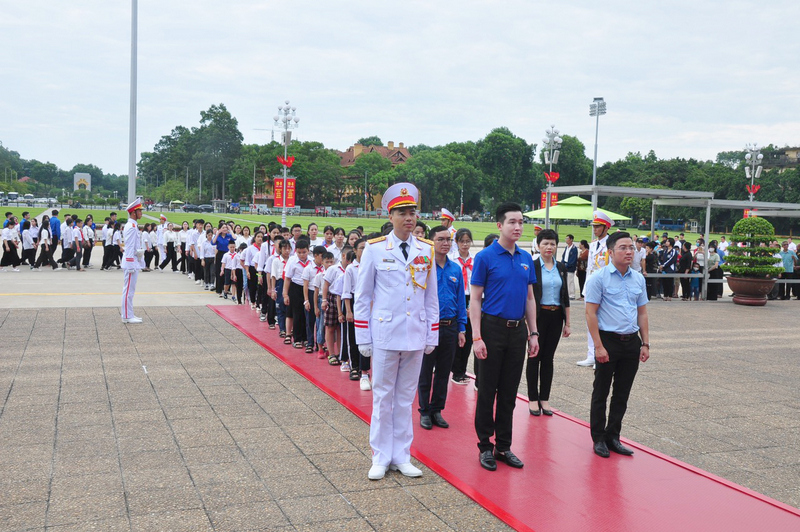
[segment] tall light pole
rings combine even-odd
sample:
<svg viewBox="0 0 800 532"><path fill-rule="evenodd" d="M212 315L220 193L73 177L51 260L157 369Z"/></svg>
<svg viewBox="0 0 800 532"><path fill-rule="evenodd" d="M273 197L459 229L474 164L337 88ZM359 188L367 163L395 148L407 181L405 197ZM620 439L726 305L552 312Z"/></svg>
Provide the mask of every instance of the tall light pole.
<svg viewBox="0 0 800 532"><path fill-rule="evenodd" d="M746 161L745 171L746 177L750 179L749 196L749 201L753 203L755 194L754 185L754 180L760 177L763 168L760 164L763 158L763 154L761 154L756 143L746 145L746 153L745 157Z"/></svg>
<svg viewBox="0 0 800 532"><path fill-rule="evenodd" d="M131 64L130 87L130 114L129 137L128 191L128 203L133 202L136 196L136 138L137 116L137 26L138 0L132 0L131 37Z"/></svg>
<svg viewBox="0 0 800 532"><path fill-rule="evenodd" d="M253 185L252 199L252 203L251 212L256 209L255 208L255 204L256 186L256 163L254 163Z"/></svg>
<svg viewBox="0 0 800 532"><path fill-rule="evenodd" d="M546 136L543 140L542 148L546 164L549 164L549 169L552 175L553 165L558 163L559 151L563 139L559 136L560 132L553 124L546 132ZM545 228L550 230L550 223L549 212L551 204L551 193L552 179L547 179Z"/></svg>
<svg viewBox="0 0 800 532"><path fill-rule="evenodd" d="M592 187L596 187L597 163L598 137L599 133L599 117L606 114L606 103L602 97L595 97L592 104L590 104L590 116L596 117L596 132L594 152L593 174L592 181ZM597 209L597 194L593 189L592 198L592 213Z"/></svg>
<svg viewBox="0 0 800 532"><path fill-rule="evenodd" d="M285 100L285 106L278 106L279 114L273 117L275 125L283 128L284 160L288 155L288 146L291 141L291 129L299 127L299 117L296 116L296 107L290 107L289 100ZM286 227L287 208L286 203L287 177L287 166L283 164L283 195L282 221L281 223L283 227Z"/></svg>

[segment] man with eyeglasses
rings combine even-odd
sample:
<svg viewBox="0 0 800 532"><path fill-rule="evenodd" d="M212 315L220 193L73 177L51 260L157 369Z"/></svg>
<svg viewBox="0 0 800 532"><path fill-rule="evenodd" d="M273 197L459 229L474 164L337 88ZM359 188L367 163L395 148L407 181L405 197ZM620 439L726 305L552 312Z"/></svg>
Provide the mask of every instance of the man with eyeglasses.
<svg viewBox="0 0 800 532"><path fill-rule="evenodd" d="M585 286L586 318L589 333L594 345L596 365L590 412L590 428L595 454L608 459L611 451L628 457L634 452L620 443L621 427L632 385L640 362L646 362L650 355L648 315L646 305L648 300L644 277L631 268L636 248L628 232L617 232L607 238L610 264L588 279ZM613 382L613 391L608 415L606 419L607 398Z"/></svg>
<svg viewBox="0 0 800 532"><path fill-rule="evenodd" d="M434 245L434 256L438 288L439 318L438 345L431 353L424 355L418 383L418 395L420 418L420 427L430 431L434 425L441 428L449 428L448 424L441 414L445 407L450 372L457 347L463 347L466 342L466 301L461 268L448 258L452 243L450 231L443 224L432 229L429 235Z"/></svg>
<svg viewBox="0 0 800 532"><path fill-rule="evenodd" d="M608 215L599 210L594 212L594 218L591 224L595 240L590 244L588 260L586 272L587 279L609 264L609 254L607 246L608 232L614 223ZM595 368L595 358L594 354L595 348L591 335L588 335L587 348L587 358L577 362L577 366Z"/></svg>

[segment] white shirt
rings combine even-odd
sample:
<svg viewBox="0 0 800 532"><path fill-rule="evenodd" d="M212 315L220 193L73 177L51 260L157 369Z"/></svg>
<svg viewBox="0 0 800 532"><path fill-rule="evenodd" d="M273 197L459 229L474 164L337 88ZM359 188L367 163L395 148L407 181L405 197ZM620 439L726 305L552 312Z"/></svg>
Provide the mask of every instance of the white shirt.
<svg viewBox="0 0 800 532"><path fill-rule="evenodd" d="M90 227L92 226L84 225L83 230L83 234L84 240L89 241L94 239L94 230Z"/></svg>
<svg viewBox="0 0 800 532"><path fill-rule="evenodd" d="M244 266L249 268L249 267L257 265L257 261L261 250L256 246L251 244L244 252Z"/></svg>
<svg viewBox="0 0 800 532"><path fill-rule="evenodd" d="M313 288L319 296L321 294L321 290L324 279L325 269L317 273L314 277L312 282Z"/></svg>
<svg viewBox="0 0 800 532"><path fill-rule="evenodd" d="M642 246L641 250L635 250L634 253L633 263L631 264L631 268L635 271L642 273L642 262L646 255L646 247Z"/></svg>
<svg viewBox="0 0 800 532"><path fill-rule="evenodd" d="M2 240L5 241L14 242L16 239L16 230L8 227L4 227L2 231Z"/></svg>
<svg viewBox="0 0 800 532"><path fill-rule="evenodd" d="M292 282L300 286L303 286L303 282L302 275L303 271L312 261L306 259L306 261L302 263L296 255L292 255L285 266L285 277L290 277Z"/></svg>
<svg viewBox="0 0 800 532"><path fill-rule="evenodd" d="M50 231L49 227L42 227L39 236L40 241L38 242L42 245L51 245L51 238Z"/></svg>
<svg viewBox="0 0 800 532"><path fill-rule="evenodd" d="M226 270L232 270L241 268L240 262L237 253L226 252L222 259L222 267Z"/></svg>
<svg viewBox="0 0 800 532"><path fill-rule="evenodd" d="M339 264L338 264L326 270L324 277L324 281L329 283L329 292L341 296L343 288L343 282L342 278L344 277L345 269Z"/></svg>
<svg viewBox="0 0 800 532"><path fill-rule="evenodd" d="M24 230L22 236L22 244L23 250L33 249L34 247L33 237L31 235L30 230Z"/></svg>
<svg viewBox="0 0 800 532"><path fill-rule="evenodd" d="M797 247L797 246L794 242L790 242L788 245L788 249L792 251L796 251Z"/></svg>
<svg viewBox="0 0 800 532"><path fill-rule="evenodd" d="M723 242L719 242L718 246L717 246L719 250L725 251L728 247L730 243L727 241L721 241Z"/></svg>
<svg viewBox="0 0 800 532"><path fill-rule="evenodd" d="M106 227L108 226L104 226L105 231L104 241L104 245L108 246L113 245L113 240L114 232L113 227L111 228Z"/></svg>
<svg viewBox="0 0 800 532"><path fill-rule="evenodd" d="M203 259L214 258L216 255L217 250L214 244L212 244L207 238L202 244L202 254L201 256Z"/></svg>
<svg viewBox="0 0 800 532"><path fill-rule="evenodd" d="M356 284L359 270L359 262L356 260L346 267L344 275L342 294L341 295L342 299L352 299Z"/></svg>
<svg viewBox="0 0 800 532"><path fill-rule="evenodd" d="M320 272L324 272L324 268L321 264L318 266L312 261L310 261L307 267L303 270L302 277L304 284L307 280L309 290L314 290L314 281L316 277Z"/></svg>
<svg viewBox="0 0 800 532"><path fill-rule="evenodd" d="M277 280L283 279L283 274L284 268L287 262L288 261L281 256L276 256L272 261L270 273L273 278Z"/></svg>

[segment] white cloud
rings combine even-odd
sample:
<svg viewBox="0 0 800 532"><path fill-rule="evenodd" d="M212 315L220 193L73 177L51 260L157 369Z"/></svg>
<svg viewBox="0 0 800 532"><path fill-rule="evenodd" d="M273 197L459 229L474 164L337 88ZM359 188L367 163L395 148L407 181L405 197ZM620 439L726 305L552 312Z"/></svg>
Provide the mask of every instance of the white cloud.
<svg viewBox="0 0 800 532"><path fill-rule="evenodd" d="M609 113L600 119L600 162L654 149L658 156L713 159L717 151L740 148L747 142L800 144L796 22L800 15L797 2L668 2L659 4L627 1L554 3L516 1L367 2L209 1L162 2L139 0L139 151L149 150L176 125L197 126L200 111L222 101L238 119L246 142L268 142L272 116L277 105L289 97L301 117L298 137L343 149L361 136L377 134L385 140L435 145L457 140L476 140L502 124L530 142L540 142L543 131L553 122L563 132L580 137L592 156L595 124L587 112L593 96L605 96ZM40 0L5 5L0 23L0 49L11 51L0 56L0 141L28 158L51 160L65 169L79 162L93 162L109 172L126 173L127 151L130 4L83 0L60 4Z"/></svg>

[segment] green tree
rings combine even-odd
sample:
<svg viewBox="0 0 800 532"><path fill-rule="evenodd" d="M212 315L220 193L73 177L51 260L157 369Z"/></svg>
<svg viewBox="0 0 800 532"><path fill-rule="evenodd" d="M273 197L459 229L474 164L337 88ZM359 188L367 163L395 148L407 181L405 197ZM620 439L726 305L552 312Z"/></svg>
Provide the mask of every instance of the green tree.
<svg viewBox="0 0 800 532"><path fill-rule="evenodd" d="M372 136L360 138L356 143L365 146L383 146L382 140L378 136L374 135Z"/></svg>
<svg viewBox="0 0 800 532"><path fill-rule="evenodd" d="M545 180L541 172L541 165L533 163L536 146L527 144L524 139L517 137L506 128L502 127L493 130L482 140L478 142L478 167L482 174L483 208L490 210L499 203L505 201L516 201L530 206L544 187Z"/></svg>
<svg viewBox="0 0 800 532"><path fill-rule="evenodd" d="M376 152L358 156L355 161L354 165L344 170L347 179L358 182L357 190L360 190L360 198L349 198L350 202L359 205L363 202L364 194L364 176L367 175L367 202L371 210L375 208L374 199L375 195L384 191L387 185L386 180L389 178L391 169L391 162Z"/></svg>

